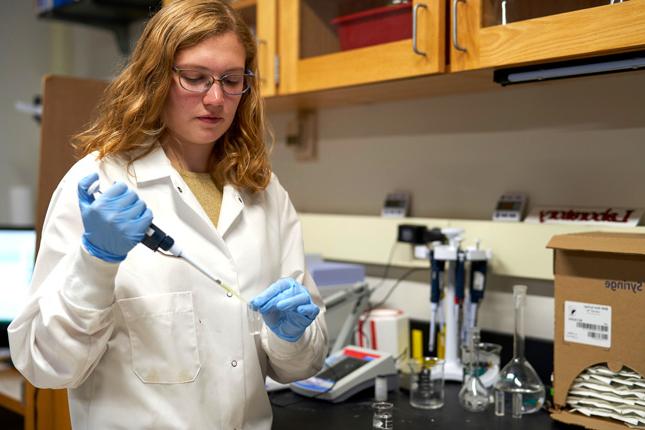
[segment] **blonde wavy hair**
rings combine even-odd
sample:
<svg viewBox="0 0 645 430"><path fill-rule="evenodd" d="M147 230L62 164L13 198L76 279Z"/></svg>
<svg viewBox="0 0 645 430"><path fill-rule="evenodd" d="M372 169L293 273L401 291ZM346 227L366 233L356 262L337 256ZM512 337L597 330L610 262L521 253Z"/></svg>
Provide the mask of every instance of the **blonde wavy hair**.
<svg viewBox="0 0 645 430"><path fill-rule="evenodd" d="M166 130L161 117L172 82L175 56L178 51L194 46L207 38L231 31L236 34L244 47L246 54L245 67L257 76L257 55L254 37L238 13L222 0L175 0L155 14L147 24L127 65L117 78L109 84L99 104L97 118L87 130L74 137L74 145L82 156L97 151L100 159L112 155L123 156L129 164L153 151ZM251 89L241 96L235 118L230 127L214 146L209 163L211 174L219 184L229 183L253 192L263 190L269 184L271 173L269 158L270 145L266 145L264 140L266 129L263 104L259 89L259 78L251 79Z"/></svg>

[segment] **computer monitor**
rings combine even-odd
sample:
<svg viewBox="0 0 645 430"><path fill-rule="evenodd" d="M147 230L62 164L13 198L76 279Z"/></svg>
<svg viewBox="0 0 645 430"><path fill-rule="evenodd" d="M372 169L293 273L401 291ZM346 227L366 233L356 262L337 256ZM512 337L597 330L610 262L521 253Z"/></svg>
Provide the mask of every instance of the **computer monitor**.
<svg viewBox="0 0 645 430"><path fill-rule="evenodd" d="M6 328L9 324L18 314L26 302L28 295L34 263L36 240L36 234L34 228L26 227L14 227L0 226L0 346L6 346Z"/></svg>

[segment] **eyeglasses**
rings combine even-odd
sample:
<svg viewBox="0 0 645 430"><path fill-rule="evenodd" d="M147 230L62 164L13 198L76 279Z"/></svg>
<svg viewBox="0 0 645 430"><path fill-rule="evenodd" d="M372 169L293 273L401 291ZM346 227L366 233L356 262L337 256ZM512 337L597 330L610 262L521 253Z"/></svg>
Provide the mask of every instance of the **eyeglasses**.
<svg viewBox="0 0 645 430"><path fill-rule="evenodd" d="M173 70L178 74L180 86L187 91L195 93L207 93L216 81L226 95L237 96L244 94L249 90L251 81L255 75L250 71L247 70L245 73L234 73L222 75L220 78L215 78L214 76L203 71L192 69L184 69L173 67Z"/></svg>

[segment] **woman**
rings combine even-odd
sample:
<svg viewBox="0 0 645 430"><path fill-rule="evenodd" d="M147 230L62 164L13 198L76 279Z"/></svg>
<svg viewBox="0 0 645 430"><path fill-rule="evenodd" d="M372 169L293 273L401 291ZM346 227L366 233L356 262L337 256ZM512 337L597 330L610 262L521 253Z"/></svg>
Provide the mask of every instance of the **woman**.
<svg viewBox="0 0 645 430"><path fill-rule="evenodd" d="M270 429L271 409L264 387L265 374L282 383L309 377L321 368L326 350L326 330L316 287L305 271L301 232L294 208L269 166L264 140L264 119L258 84L255 41L240 17L226 3L215 0L179 0L162 9L149 21L127 67L106 91L98 120L76 140L85 157L73 166L54 192L45 222L28 305L9 328L12 357L17 368L37 387L68 388L73 428L77 429ZM181 260L162 255L139 244L154 216L154 223L169 233L196 262L211 272L261 312L266 323L259 337L248 333L245 304ZM102 194L94 193L89 188L98 180Z"/></svg>

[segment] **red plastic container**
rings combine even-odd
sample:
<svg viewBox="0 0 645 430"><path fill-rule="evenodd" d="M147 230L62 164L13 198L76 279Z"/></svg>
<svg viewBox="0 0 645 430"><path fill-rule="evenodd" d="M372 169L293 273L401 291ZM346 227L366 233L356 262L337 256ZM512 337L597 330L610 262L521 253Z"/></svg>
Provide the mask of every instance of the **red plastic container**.
<svg viewBox="0 0 645 430"><path fill-rule="evenodd" d="M412 2L403 4L392 5L370 9L349 15L337 17L330 22L337 27L341 50L347 50L412 38Z"/></svg>

